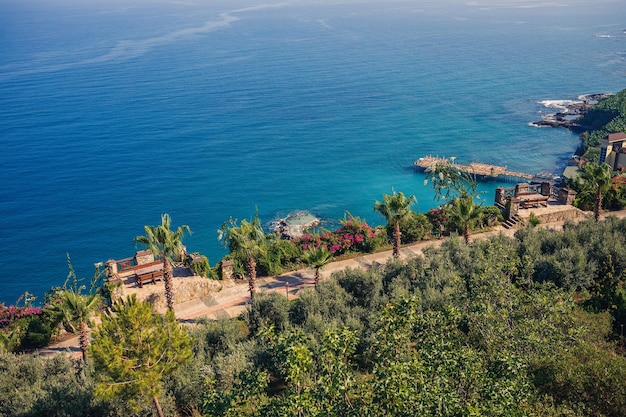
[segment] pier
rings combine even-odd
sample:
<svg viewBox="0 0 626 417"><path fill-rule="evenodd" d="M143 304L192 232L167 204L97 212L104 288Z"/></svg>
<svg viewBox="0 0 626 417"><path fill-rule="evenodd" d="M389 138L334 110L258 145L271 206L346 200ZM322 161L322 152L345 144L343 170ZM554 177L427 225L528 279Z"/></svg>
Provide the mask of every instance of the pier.
<svg viewBox="0 0 626 417"><path fill-rule="evenodd" d="M447 164L459 170L459 171L471 174L481 178L496 178L505 181L513 182L518 181L528 181L537 177L534 175L520 172L508 171L507 167L473 162L469 164L456 164L452 159L430 156L425 156L414 162L414 167L417 169L427 170L432 167L438 164Z"/></svg>

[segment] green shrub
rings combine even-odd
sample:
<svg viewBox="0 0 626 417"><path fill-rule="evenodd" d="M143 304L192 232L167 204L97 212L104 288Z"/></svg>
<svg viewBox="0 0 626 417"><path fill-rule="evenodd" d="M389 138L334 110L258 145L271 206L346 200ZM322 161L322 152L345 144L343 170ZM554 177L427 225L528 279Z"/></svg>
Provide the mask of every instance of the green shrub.
<svg viewBox="0 0 626 417"><path fill-rule="evenodd" d="M98 417L107 415L107 405L98 403L93 399L92 392L93 385L88 372L80 376L73 362L64 355L57 355L51 358L43 358L33 355L0 354L0 416L21 416L25 417L46 416L57 416Z"/></svg>
<svg viewBox="0 0 626 417"><path fill-rule="evenodd" d="M492 206L483 207L481 214L481 220L480 222L482 227L491 227L503 221L503 216L501 211L498 207Z"/></svg>
<svg viewBox="0 0 626 417"><path fill-rule="evenodd" d="M366 271L361 269L353 269L347 268L346 270L334 274L339 284L348 294L352 296L351 304L366 308L373 308L380 304L383 287L381 274L375 270Z"/></svg>
<svg viewBox="0 0 626 417"><path fill-rule="evenodd" d="M300 247L290 240L274 239L266 240L266 247L257 260L257 267L260 275L274 276L280 274L286 270L297 269L299 264L299 260L302 255L303 251Z"/></svg>
<svg viewBox="0 0 626 417"><path fill-rule="evenodd" d="M211 268L207 257L197 252L193 253L193 257L191 256L186 257L184 264L196 275L203 277L209 277L214 278L212 269Z"/></svg>
<svg viewBox="0 0 626 417"><path fill-rule="evenodd" d="M29 321L26 333L21 342L21 348L28 349L38 348L46 346L50 343L52 332L52 330L48 322L46 322L42 316L33 316Z"/></svg>
<svg viewBox="0 0 626 417"><path fill-rule="evenodd" d="M529 221L529 226L534 227L539 226L537 225L541 224L541 221L532 211L529 216L528 223Z"/></svg>
<svg viewBox="0 0 626 417"><path fill-rule="evenodd" d="M426 215L422 214L418 214L414 212L410 212L409 215L400 220L399 224L401 233L401 241L403 244L416 242L424 239L426 235L430 234L433 228L432 224ZM393 239L394 227L393 225L387 225L386 230L387 236L390 241Z"/></svg>
<svg viewBox="0 0 626 417"><path fill-rule="evenodd" d="M272 325L276 331L283 331L289 324L289 309L290 307L288 299L282 294L274 292L267 294L260 294L254 298L249 310L244 314L244 318L248 324L249 328L255 331L264 325Z"/></svg>

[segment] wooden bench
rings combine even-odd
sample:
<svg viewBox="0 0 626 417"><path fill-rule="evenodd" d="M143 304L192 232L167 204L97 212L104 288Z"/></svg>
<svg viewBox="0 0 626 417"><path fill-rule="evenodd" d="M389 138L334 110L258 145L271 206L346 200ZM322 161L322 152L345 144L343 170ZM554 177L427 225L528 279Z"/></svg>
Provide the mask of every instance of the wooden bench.
<svg viewBox="0 0 626 417"><path fill-rule="evenodd" d="M156 285L156 279L162 279L163 277L163 270L156 270L158 271L154 271L136 275L137 282L140 288L143 287L144 282L151 282Z"/></svg>
<svg viewBox="0 0 626 417"><path fill-rule="evenodd" d="M532 198L534 197L525 196L520 203L521 208L526 208L543 206L547 206L547 201L548 203L549 198L548 196L536 195L536 197Z"/></svg>
<svg viewBox="0 0 626 417"><path fill-rule="evenodd" d="M145 264L138 265L134 265L132 268L135 273L136 279L139 287L142 287L144 282L151 282L155 284L157 279L162 279L163 275L163 267L162 269L163 262L160 260L158 260L153 262Z"/></svg>
<svg viewBox="0 0 626 417"><path fill-rule="evenodd" d="M136 272L144 269L153 268L158 265L162 265L163 264L163 260L157 260L152 262L144 264L134 265L130 268Z"/></svg>

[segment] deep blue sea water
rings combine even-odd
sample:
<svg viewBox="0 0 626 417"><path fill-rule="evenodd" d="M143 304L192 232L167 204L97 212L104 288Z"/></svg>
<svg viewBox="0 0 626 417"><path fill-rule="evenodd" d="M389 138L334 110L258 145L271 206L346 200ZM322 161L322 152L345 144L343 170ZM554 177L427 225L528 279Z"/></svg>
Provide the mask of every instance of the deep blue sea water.
<svg viewBox="0 0 626 417"><path fill-rule="evenodd" d="M26 290L41 297L51 286L62 284L67 274L66 253L70 254L79 276L90 278L94 263L134 254L133 238L143 232L143 224L159 224L161 212L171 214L174 226L188 224L194 234L184 240L189 250L207 254L212 265L226 253L218 243L216 230L227 218L251 218L256 206L264 223L296 210L308 210L328 221L342 218L346 210L376 225L383 222L373 211L373 202L393 188L418 197L417 211L424 212L437 205L422 175L412 171L412 161L427 154L508 166L515 171L559 173L579 143L577 136L565 130L535 128L527 125L547 110L538 102L549 99L574 99L583 93L616 92L626 88L626 4L621 0L593 0L365 1L322 2L308 0L271 3L248 1L62 1L4 0L0 5L0 300L11 304ZM490 201L497 182L482 185Z"/></svg>

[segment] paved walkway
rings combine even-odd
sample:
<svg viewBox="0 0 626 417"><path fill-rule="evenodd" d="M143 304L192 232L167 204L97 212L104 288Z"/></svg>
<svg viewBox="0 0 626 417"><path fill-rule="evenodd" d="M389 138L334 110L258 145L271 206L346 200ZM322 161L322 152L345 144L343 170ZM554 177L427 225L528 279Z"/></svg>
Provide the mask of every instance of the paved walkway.
<svg viewBox="0 0 626 417"><path fill-rule="evenodd" d="M176 315L181 321L189 322L201 317L205 317L210 319L231 318L239 316L246 308L249 303L248 282L243 280L233 286L223 289L219 292L203 298L189 301L175 306ZM257 277L257 293L282 292L291 299L297 298L298 294L302 289L314 287L314 269L306 268L273 277ZM333 262L326 266L320 271L322 280L331 276L333 272L345 270L347 268L361 268L368 269L375 265L385 264L391 257L391 250L373 254L366 254L345 260ZM432 245L439 245L442 241L430 241L405 246L401 248L401 257L405 259L419 255L424 247Z"/></svg>
<svg viewBox="0 0 626 417"><path fill-rule="evenodd" d="M185 323L194 323L198 318L216 319L237 317L244 311L249 303L249 297L247 281L243 280L212 295L175 305L175 312L178 319ZM257 293L283 292L291 299L297 298L300 290L314 287L314 271L311 267L272 277L257 277ZM391 257L392 251L385 251L373 254L366 254L349 259L330 263L321 270L321 280L325 279L331 276L333 272L345 270L347 268L363 268L368 269L375 265L384 265ZM79 356L78 338L74 337L40 350L40 355L51 355L61 352L69 352ZM401 259L406 259L423 254L422 249L431 246L439 246L443 240L430 240L403 246L401 250ZM471 239L485 239L501 233L512 237L517 229L507 229L499 225L493 231L471 235ZM555 222L538 225L553 230L561 230L564 222ZM626 218L626 210L618 212L606 213L620 218Z"/></svg>

